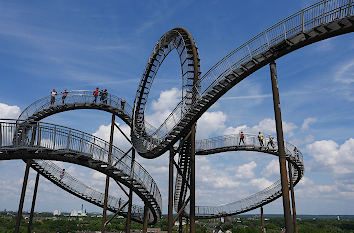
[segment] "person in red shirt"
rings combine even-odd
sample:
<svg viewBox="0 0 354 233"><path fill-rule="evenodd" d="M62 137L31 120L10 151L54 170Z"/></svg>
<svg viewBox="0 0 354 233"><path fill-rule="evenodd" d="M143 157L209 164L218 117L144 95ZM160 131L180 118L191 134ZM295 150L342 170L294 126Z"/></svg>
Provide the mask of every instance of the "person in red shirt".
<svg viewBox="0 0 354 233"><path fill-rule="evenodd" d="M97 102L97 98L99 94L99 88L98 87L94 90L93 94L94 98L93 102L96 103Z"/></svg>
<svg viewBox="0 0 354 233"><path fill-rule="evenodd" d="M241 140L245 146L244 138L244 134L241 130L240 136L239 145L241 144Z"/></svg>

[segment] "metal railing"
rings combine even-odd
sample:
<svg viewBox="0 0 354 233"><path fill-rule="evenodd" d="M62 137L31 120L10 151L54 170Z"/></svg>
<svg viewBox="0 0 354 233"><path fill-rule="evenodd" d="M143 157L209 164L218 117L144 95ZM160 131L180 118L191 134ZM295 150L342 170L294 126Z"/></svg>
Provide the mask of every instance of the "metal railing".
<svg viewBox="0 0 354 233"><path fill-rule="evenodd" d="M34 166L36 167L38 166L43 169L44 173L50 175L51 177L50 179L55 181L60 185L82 197L87 197L99 205L103 207L104 201L104 194L88 186L71 175L67 171L61 176L62 172L62 168L50 161L44 160L35 160ZM107 205L109 209L117 211L127 200L120 197L119 198L114 196L108 195L108 203ZM143 215L143 207L137 205L133 205L133 211L134 211L133 215ZM127 206L120 211L125 212L129 211Z"/></svg>
<svg viewBox="0 0 354 233"><path fill-rule="evenodd" d="M197 107L201 104L199 100L208 95L208 92L212 90L222 80L229 74L234 74L238 76L235 72L238 68L242 68L242 64L253 61L254 57L267 51L274 46L300 33L304 33L318 26L353 15L354 3L350 0L322 0L288 17L260 33L236 49L226 56L209 70L205 75L200 78L197 84L197 88L193 88L188 100L193 104L187 108L185 104L187 101L183 99L180 101L172 112L154 133L146 135L133 135L138 151L145 152L149 151L161 145L169 134L185 117L188 114L194 115L193 111L199 111ZM150 133L150 129L145 131ZM191 96L194 99L190 100Z"/></svg>
<svg viewBox="0 0 354 233"><path fill-rule="evenodd" d="M113 145L112 150L112 155L111 164L108 163L109 143L99 138L81 131L57 125L47 123L39 122L35 124L30 124L24 121L14 120L10 121L0 121L0 148L5 149L28 148L48 149L60 152L75 152L90 159L101 162L111 166L114 170L113 173L126 177L130 180L140 184L143 189L152 197L157 206L156 213L159 219L161 213L162 201L160 192L155 182L148 172L138 163L134 160L133 172L131 172L130 163L131 165L131 156L128 155L124 156L124 152ZM35 129L35 138L32 138L32 133Z"/></svg>
<svg viewBox="0 0 354 233"><path fill-rule="evenodd" d="M262 147L257 135L244 133L244 144L240 139L240 134L227 135L196 141L196 154L205 154L202 152L208 152L219 149L224 149L224 151L233 150L248 150L261 151L261 152L277 154L278 147L277 146L277 138L270 136L268 136L263 139L263 145ZM265 189L250 196L234 202L218 206L196 206L196 216L203 218L236 214L246 212L252 209L269 202L281 196L281 182L278 180L270 186ZM293 183L295 184L303 177L304 173L303 155L292 143L285 142L285 149L286 155L293 166L292 173ZM189 208L186 208L186 213L189 214ZM274 143L269 143L270 139Z"/></svg>

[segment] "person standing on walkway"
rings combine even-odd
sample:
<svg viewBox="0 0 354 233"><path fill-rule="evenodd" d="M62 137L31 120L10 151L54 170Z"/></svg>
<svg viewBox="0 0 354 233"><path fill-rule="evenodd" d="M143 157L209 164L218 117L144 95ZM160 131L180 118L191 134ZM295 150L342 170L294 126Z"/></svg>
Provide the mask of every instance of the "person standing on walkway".
<svg viewBox="0 0 354 233"><path fill-rule="evenodd" d="M96 103L97 102L97 98L99 94L99 88L98 87L94 90L93 94L94 98L93 103Z"/></svg>
<svg viewBox="0 0 354 233"><path fill-rule="evenodd" d="M239 144L240 146L241 142L242 141L245 146L244 138L244 134L242 130L240 133L240 137Z"/></svg>
<svg viewBox="0 0 354 233"><path fill-rule="evenodd" d="M106 88L104 91L101 91L101 102L105 104L107 104L107 102L108 92Z"/></svg>
<svg viewBox="0 0 354 233"><path fill-rule="evenodd" d="M66 88L62 93L62 104L65 104L65 100L69 92L68 92Z"/></svg>
<svg viewBox="0 0 354 233"><path fill-rule="evenodd" d="M65 173L65 169L62 169L61 173L60 174L60 183L64 177Z"/></svg>
<svg viewBox="0 0 354 233"><path fill-rule="evenodd" d="M264 137L262 133L260 132L259 131L258 137L259 143L262 148L264 146L263 139L264 141Z"/></svg>
<svg viewBox="0 0 354 233"><path fill-rule="evenodd" d="M273 139L274 139L269 133L268 135L268 141L267 145L268 149L270 144L274 150L274 143Z"/></svg>
<svg viewBox="0 0 354 233"><path fill-rule="evenodd" d="M126 101L123 97L121 100L121 107L123 113L124 111Z"/></svg>
<svg viewBox="0 0 354 233"><path fill-rule="evenodd" d="M50 104L53 105L54 105L55 101L55 97L57 94L57 93L55 89L54 88L51 92L51 99Z"/></svg>

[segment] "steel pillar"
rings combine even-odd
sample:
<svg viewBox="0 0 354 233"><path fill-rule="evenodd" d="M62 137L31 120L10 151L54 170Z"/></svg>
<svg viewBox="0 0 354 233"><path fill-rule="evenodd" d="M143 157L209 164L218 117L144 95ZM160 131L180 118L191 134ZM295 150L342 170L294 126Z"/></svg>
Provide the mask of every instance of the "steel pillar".
<svg viewBox="0 0 354 233"><path fill-rule="evenodd" d="M109 187L109 177L107 174L106 179L105 187L104 202L102 218L102 225L101 232L104 233L105 231L105 227L107 210ZM110 135L110 141L108 159L108 163L110 166L111 162L111 159L113 143L114 132L115 116L116 115L112 114L111 126Z"/></svg>
<svg viewBox="0 0 354 233"><path fill-rule="evenodd" d="M263 206L261 206L261 229L262 233L265 233L264 223L264 219Z"/></svg>
<svg viewBox="0 0 354 233"><path fill-rule="evenodd" d="M290 162L288 162L288 165L290 185L292 207L293 217L294 233L298 233L297 222L296 210L295 199L294 188L292 180L292 168Z"/></svg>
<svg viewBox="0 0 354 233"><path fill-rule="evenodd" d="M31 227L32 225L34 212L36 199L38 187L39 179L39 173L37 172L35 184L33 196L32 202L31 211L29 219L28 228L28 233L31 233Z"/></svg>
<svg viewBox="0 0 354 233"><path fill-rule="evenodd" d="M275 118L277 136L278 150L279 163L280 167L280 171L282 191L283 206L284 214L285 221L286 233L292 233L293 231L291 215L289 195L289 186L287 174L286 161L286 157L284 144L281 113L280 102L278 84L277 77L276 64L274 60L270 64L271 81L272 85L273 98Z"/></svg>
<svg viewBox="0 0 354 233"><path fill-rule="evenodd" d="M190 143L191 141L190 168L191 166L190 177L190 233L195 233L196 228L195 227L195 138L196 128L196 124L193 124L193 126L191 128Z"/></svg>
<svg viewBox="0 0 354 233"><path fill-rule="evenodd" d="M134 169L135 153L135 149L132 149L131 166L131 172L130 176L131 180L129 192L129 198L128 203L129 201L128 208L128 212L126 222L126 233L130 233L131 225L131 216L132 206L133 188L133 182L132 177L134 173Z"/></svg>
<svg viewBox="0 0 354 233"><path fill-rule="evenodd" d="M30 166L30 160L27 160L26 163L26 167L24 176L22 189L19 206L18 211L15 228L14 233L19 233L19 230L22 217L23 204L24 202L26 190L28 179L29 172Z"/></svg>
<svg viewBox="0 0 354 233"><path fill-rule="evenodd" d="M145 204L144 209L144 213L143 226L142 233L147 233L148 219L148 213L149 209Z"/></svg>
<svg viewBox="0 0 354 233"><path fill-rule="evenodd" d="M170 151L169 160L169 181L168 200L168 232L171 233L172 233L173 226L174 222L173 215L173 176L174 168L173 163L175 152L174 154L173 147Z"/></svg>

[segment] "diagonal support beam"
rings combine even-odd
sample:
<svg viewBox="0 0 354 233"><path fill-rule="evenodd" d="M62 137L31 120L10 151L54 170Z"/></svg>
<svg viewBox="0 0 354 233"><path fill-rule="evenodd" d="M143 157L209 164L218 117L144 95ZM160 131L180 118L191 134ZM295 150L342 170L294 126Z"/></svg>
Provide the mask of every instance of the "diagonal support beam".
<svg viewBox="0 0 354 233"><path fill-rule="evenodd" d="M115 180L118 185L124 193L128 196L129 196L128 192L124 189L124 187L116 180Z"/></svg>
<svg viewBox="0 0 354 233"><path fill-rule="evenodd" d="M176 222L185 208L189 202L190 201L190 197L189 196L182 206L176 215L173 222L174 224Z"/></svg>
<svg viewBox="0 0 354 233"><path fill-rule="evenodd" d="M126 135L116 123L114 121L114 124L117 128L122 134L131 145L132 143L131 141Z"/></svg>
<svg viewBox="0 0 354 233"><path fill-rule="evenodd" d="M104 223L105 226L113 220L128 204L129 202L128 200L123 206L119 208L115 214L108 220Z"/></svg>

